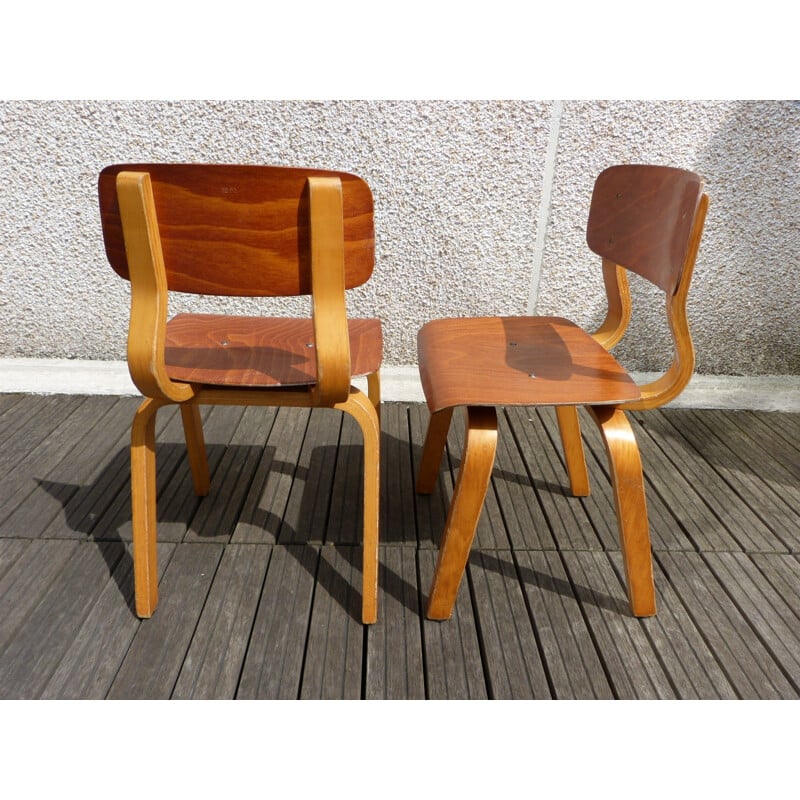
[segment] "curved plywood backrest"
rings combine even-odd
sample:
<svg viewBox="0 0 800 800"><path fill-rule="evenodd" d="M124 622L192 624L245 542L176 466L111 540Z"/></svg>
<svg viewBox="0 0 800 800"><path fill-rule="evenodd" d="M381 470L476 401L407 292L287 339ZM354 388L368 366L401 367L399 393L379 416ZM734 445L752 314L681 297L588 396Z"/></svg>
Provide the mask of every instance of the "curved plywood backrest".
<svg viewBox="0 0 800 800"><path fill-rule="evenodd" d="M607 168L597 178L593 192L587 230L587 245L597 254L646 278L670 295L676 291L686 258L703 185L702 179L695 173L671 167L639 165L621 165Z"/></svg>
<svg viewBox="0 0 800 800"><path fill-rule="evenodd" d="M129 279L116 187L116 176L120 171L145 172L150 175L169 290L200 294L246 296L286 296L311 294L308 176L338 177L342 183L344 232L345 289L361 285L370 277L374 264L373 199L368 185L356 176L341 172L270 166L182 164L118 164L102 170L98 184L101 218L107 258L116 272L124 278Z"/></svg>

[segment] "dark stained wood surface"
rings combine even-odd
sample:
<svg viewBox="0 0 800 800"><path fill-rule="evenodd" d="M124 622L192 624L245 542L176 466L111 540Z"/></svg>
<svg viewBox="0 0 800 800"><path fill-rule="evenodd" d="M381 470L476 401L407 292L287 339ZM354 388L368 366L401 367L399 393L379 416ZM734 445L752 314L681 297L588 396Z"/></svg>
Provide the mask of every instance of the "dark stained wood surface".
<svg viewBox="0 0 800 800"><path fill-rule="evenodd" d="M177 413L166 408L158 420L160 606L151 620L139 620L133 612L127 436L137 398L0 396L0 437L4 479L0 484L0 698L336 698L411 699L800 698L800 532L797 491L800 460L798 415L675 409L631 414L645 465L660 612L654 618L634 619L628 611L604 457L591 425L584 426L592 494L586 498L570 497L553 412L511 407L500 414L498 456L476 541L451 621L429 622L422 615L463 441L463 425L456 416L433 495L415 495L413 488L428 412L424 404L385 404L383 414L380 617L373 627L360 625L360 441L356 423L329 410L217 407L202 409L213 485L208 498L194 497Z"/></svg>
<svg viewBox="0 0 800 800"><path fill-rule="evenodd" d="M342 182L345 248L345 288L359 286L370 277L374 264L373 200L369 186L358 177L341 172L251 165L150 164L120 164L104 168L98 180L100 212L107 258L120 277L129 277L116 190L116 176L120 171L147 172L151 178L169 290L193 293L246 296L284 296L311 293L310 278L307 176L338 176Z"/></svg>
<svg viewBox="0 0 800 800"><path fill-rule="evenodd" d="M587 226L587 245L597 254L646 278L669 294L675 290L683 267L690 235L703 186L702 178L695 173L670 167L643 165L617 165L604 170L598 177L594 187Z"/></svg>

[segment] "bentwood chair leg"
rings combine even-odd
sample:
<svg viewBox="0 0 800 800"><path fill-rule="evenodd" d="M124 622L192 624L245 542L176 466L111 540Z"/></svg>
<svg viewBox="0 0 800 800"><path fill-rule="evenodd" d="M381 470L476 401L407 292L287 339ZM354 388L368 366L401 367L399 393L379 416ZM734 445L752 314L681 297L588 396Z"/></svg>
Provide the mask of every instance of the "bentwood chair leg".
<svg viewBox="0 0 800 800"><path fill-rule="evenodd" d="M141 404L134 417L131 435L131 483L134 577L136 615L142 618L149 618L155 610L158 600L158 579L157 560L155 431L156 412L165 402L148 398Z"/></svg>
<svg viewBox="0 0 800 800"><path fill-rule="evenodd" d="M201 496L207 495L210 489L210 477L199 406L195 403L188 402L180 405L188 456L196 495Z"/></svg>
<svg viewBox="0 0 800 800"><path fill-rule="evenodd" d="M378 371L371 373L367 376L368 392L368 396L374 407L378 416L378 420L380 421L381 388L380 375L380 371Z"/></svg>
<svg viewBox="0 0 800 800"><path fill-rule="evenodd" d="M655 615L656 607L650 539L641 460L634 434L629 422L622 410L611 406L596 406L588 409L600 429L608 457L613 489L630 604L633 614L638 617Z"/></svg>
<svg viewBox="0 0 800 800"><path fill-rule="evenodd" d="M422 494L428 494L432 493L439 475L439 469L446 444L447 437L451 422L453 410L452 408L446 408L431 415L428 425L419 466L419 470L417 478L416 491Z"/></svg>
<svg viewBox="0 0 800 800"><path fill-rule="evenodd" d="M335 407L354 417L361 428L364 442L363 539L362 588L362 621L365 625L377 622L378 592L379 497L380 489L380 426L377 412L371 398L356 389L352 389L347 401Z"/></svg>
<svg viewBox="0 0 800 800"><path fill-rule="evenodd" d="M467 407L467 418L465 447L442 539L426 612L429 619L440 620L449 619L456 600L460 582L464 573L493 468L497 441L497 417L494 407Z"/></svg>
<svg viewBox="0 0 800 800"><path fill-rule="evenodd" d="M574 406L555 406L564 455L570 483L571 491L574 496L586 496L590 494L589 482L578 414L578 409Z"/></svg>

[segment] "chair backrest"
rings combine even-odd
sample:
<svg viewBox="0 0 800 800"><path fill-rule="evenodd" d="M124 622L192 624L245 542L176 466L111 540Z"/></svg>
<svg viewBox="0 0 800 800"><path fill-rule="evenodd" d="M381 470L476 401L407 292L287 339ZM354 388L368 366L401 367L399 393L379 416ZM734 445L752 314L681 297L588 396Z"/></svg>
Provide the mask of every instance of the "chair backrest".
<svg viewBox="0 0 800 800"><path fill-rule="evenodd" d="M695 173L671 167L639 165L617 165L604 170L597 178L593 192L587 229L587 245L597 254L646 278L670 295L676 290L685 262L696 213L702 192L703 180Z"/></svg>
<svg viewBox="0 0 800 800"><path fill-rule="evenodd" d="M286 296L311 294L310 250L307 177L337 177L341 180L343 205L345 289L361 285L370 277L374 266L373 199L368 185L356 176L341 172L268 166L201 164L139 164L117 164L103 169L98 184L101 218L106 254L114 270L126 280L129 276L115 180L119 171L144 172L150 174L168 289L197 294L247 296Z"/></svg>
<svg viewBox="0 0 800 800"><path fill-rule="evenodd" d="M696 173L670 167L641 165L618 165L604 170L596 180L587 227L587 244L603 261L603 275L608 301L607 317L593 337L609 351L623 338L631 318L631 299L626 270L635 272L661 288L666 294L666 314L673 341L673 359L665 373L650 383L640 386L641 396L639 400L624 404L627 409L638 410L659 407L678 396L692 376L695 359L686 310L686 304L708 206L708 197L703 191L703 180Z"/></svg>

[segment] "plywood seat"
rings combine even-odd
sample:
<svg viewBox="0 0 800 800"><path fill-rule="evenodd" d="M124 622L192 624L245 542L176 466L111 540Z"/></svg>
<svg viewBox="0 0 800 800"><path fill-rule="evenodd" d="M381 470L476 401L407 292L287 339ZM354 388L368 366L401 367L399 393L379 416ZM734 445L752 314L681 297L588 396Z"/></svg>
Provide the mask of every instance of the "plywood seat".
<svg viewBox="0 0 800 800"><path fill-rule="evenodd" d="M422 385L430 410L436 411L455 406L562 405L618 403L638 399L641 391L622 366L591 336L569 320L553 317L482 317L441 319L428 322L418 333L418 350Z"/></svg>
<svg viewBox="0 0 800 800"><path fill-rule="evenodd" d="M167 374L172 380L221 386L256 387L293 387L314 385L317 381L317 364L313 323L311 319L293 318L235 316L205 314L179 314L169 321L166 328L165 362ZM352 378L366 376L379 370L382 356L382 334L380 321L376 319L348 319L348 328Z"/></svg>

